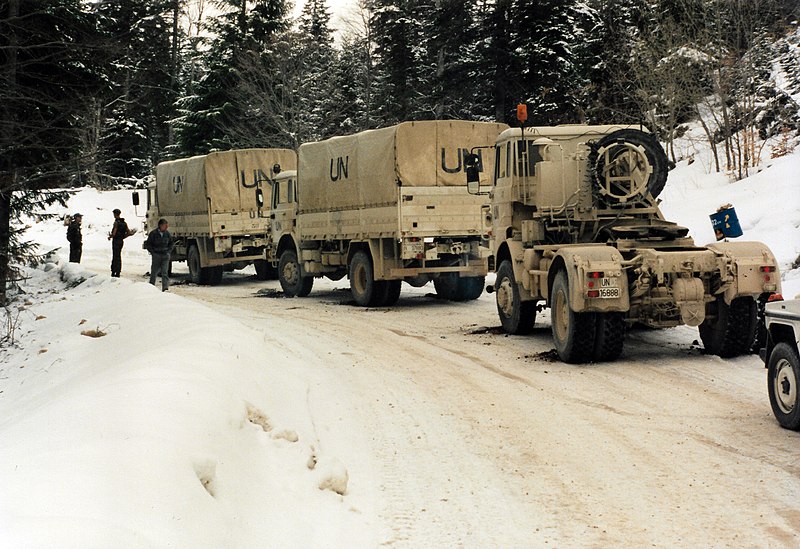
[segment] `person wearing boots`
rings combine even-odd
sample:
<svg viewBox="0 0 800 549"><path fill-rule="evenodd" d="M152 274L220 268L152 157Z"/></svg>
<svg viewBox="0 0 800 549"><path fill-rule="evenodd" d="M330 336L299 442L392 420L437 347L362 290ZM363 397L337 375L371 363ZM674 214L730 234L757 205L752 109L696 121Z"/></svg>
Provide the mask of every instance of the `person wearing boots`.
<svg viewBox="0 0 800 549"><path fill-rule="evenodd" d="M114 208L113 213L115 220L108 238L112 243L111 277L120 277L122 265L121 252L124 244L124 240L129 234L129 229L125 221L121 216L121 210Z"/></svg>
<svg viewBox="0 0 800 549"><path fill-rule="evenodd" d="M66 236L70 246L69 262L80 263L82 252L82 237L81 230L82 214L78 213L75 213L68 227Z"/></svg>

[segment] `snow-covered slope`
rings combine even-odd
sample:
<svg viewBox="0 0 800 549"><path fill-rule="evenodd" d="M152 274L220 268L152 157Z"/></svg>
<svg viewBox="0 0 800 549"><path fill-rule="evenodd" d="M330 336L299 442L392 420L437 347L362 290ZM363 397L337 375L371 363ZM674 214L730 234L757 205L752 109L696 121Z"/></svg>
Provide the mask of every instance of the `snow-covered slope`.
<svg viewBox="0 0 800 549"><path fill-rule="evenodd" d="M190 301L145 284L95 274L71 263L58 268L31 271L25 294L10 308L17 327L17 344L0 355L0 547L278 547L373 546L377 541L358 497L346 496L347 470L319 441L308 409L306 381L298 373L298 357L289 349L275 347L267 336Z"/></svg>
<svg viewBox="0 0 800 549"><path fill-rule="evenodd" d="M790 268L800 255L800 151L784 157L766 161L759 172L740 181L733 182L724 174L708 173L708 164L697 158L703 153L702 149L691 157L695 160L690 164L688 160L680 161L668 177L667 184L661 196L661 208L666 218L690 229L690 234L700 246L716 241L709 216L721 206L729 203L734 206L744 234L739 240L754 240L766 243L777 257L782 272L783 294L788 298L800 294L800 270Z"/></svg>

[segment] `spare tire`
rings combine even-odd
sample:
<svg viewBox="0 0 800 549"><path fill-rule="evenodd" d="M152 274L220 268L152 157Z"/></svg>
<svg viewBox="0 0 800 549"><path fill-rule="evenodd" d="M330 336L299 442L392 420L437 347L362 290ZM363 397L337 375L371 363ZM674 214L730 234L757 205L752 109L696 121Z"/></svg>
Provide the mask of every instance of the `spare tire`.
<svg viewBox="0 0 800 549"><path fill-rule="evenodd" d="M604 184L602 179L606 161L606 155L601 151L608 150L608 157L614 158L618 151L624 150L631 146L638 149L642 149L647 160L652 170L646 185L647 192L655 199L663 190L667 179L669 165L666 153L661 145L654 135L635 129L621 129L603 137L594 144L592 158L592 164L595 183L602 186Z"/></svg>

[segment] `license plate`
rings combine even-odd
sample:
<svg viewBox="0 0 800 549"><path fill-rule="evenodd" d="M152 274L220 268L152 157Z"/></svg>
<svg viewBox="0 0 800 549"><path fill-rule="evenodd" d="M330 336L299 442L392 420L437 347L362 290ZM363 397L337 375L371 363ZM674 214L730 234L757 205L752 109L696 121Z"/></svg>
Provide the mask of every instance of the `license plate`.
<svg viewBox="0 0 800 549"><path fill-rule="evenodd" d="M617 277L605 277L600 279L599 280L599 298L608 298L606 299L619 298L620 296L620 290L617 286Z"/></svg>
<svg viewBox="0 0 800 549"><path fill-rule="evenodd" d="M599 298L620 298L620 288L600 288L599 291Z"/></svg>

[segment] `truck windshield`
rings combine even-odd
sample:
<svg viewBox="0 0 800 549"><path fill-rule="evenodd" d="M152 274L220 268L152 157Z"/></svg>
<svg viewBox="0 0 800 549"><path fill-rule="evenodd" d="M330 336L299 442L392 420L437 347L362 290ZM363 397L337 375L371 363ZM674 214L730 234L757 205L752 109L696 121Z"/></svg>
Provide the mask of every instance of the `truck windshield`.
<svg viewBox="0 0 800 549"><path fill-rule="evenodd" d="M284 204L294 202L296 199L295 179L284 179L286 180L275 181L272 186L272 207L275 208L280 204Z"/></svg>
<svg viewBox="0 0 800 549"><path fill-rule="evenodd" d="M516 160L514 164L514 175L517 176L527 177L536 175L536 163L543 161L542 152L542 146L534 144L532 140L520 140L516 142L515 152Z"/></svg>

